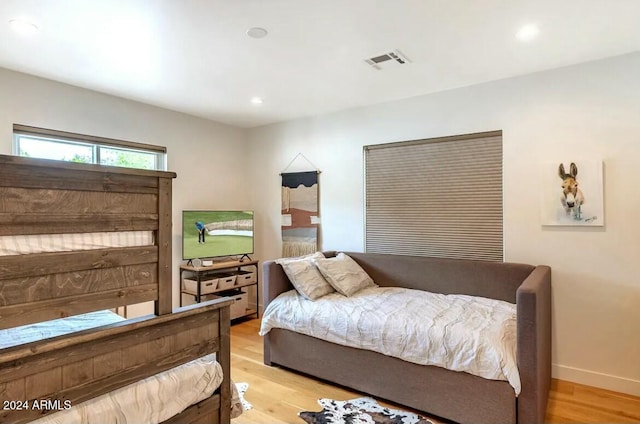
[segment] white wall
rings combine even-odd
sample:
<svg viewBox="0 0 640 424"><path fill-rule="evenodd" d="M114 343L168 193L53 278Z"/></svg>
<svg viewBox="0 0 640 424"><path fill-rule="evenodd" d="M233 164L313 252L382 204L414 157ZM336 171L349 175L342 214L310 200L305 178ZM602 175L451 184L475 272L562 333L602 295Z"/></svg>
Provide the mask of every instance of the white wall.
<svg viewBox="0 0 640 424"><path fill-rule="evenodd" d="M256 128L249 131L253 164L251 178L257 213L257 247L260 258L269 259L280 255L280 173L299 152L321 170L320 191L323 249L363 250L363 145L503 129L504 157L504 232L506 261L551 265L553 277L553 372L555 377L640 395L640 194L640 57L638 53L576 66L327 115ZM605 228L543 228L540 223L539 165L546 161L567 161L581 159L602 159L605 164ZM315 168L298 159L290 170L309 170Z"/></svg>
<svg viewBox="0 0 640 424"><path fill-rule="evenodd" d="M181 262L181 233L182 229L181 210L186 209L250 209L251 205L247 191L243 189L249 182L245 170L247 147L245 132L240 129L179 113L15 72L0 68L0 154L12 154L12 125L16 123L58 130L165 146L168 152L168 170L178 173L173 183L173 252L174 308L179 304L178 266ZM153 312L149 304L142 308L129 308L133 315Z"/></svg>
<svg viewBox="0 0 640 424"><path fill-rule="evenodd" d="M640 53L601 61L390 103L253 129L246 131L194 117L10 71L0 69L0 141L0 153L11 154L12 124L16 123L167 146L169 169L177 173L173 193L174 307L178 301L178 267L181 255L181 210L207 208L255 209L256 213L256 258L269 259L280 255L280 173L299 152L314 164L297 159L288 170L320 169L321 235L323 249L363 250L363 198L362 145L502 129L504 133L505 217L505 260L551 265L553 271L554 373L556 377L640 395L640 250L640 197L637 193L640 175ZM605 164L605 225L604 229L546 228L540 227L538 172L541 161L570 159L602 159Z"/></svg>

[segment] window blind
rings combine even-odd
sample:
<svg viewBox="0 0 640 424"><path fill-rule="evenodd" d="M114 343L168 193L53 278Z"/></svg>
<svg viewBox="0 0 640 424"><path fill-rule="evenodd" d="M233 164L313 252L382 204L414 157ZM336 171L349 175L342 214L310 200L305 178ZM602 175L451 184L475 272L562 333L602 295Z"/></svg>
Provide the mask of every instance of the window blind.
<svg viewBox="0 0 640 424"><path fill-rule="evenodd" d="M365 146L365 248L367 252L464 259L503 261L502 135L501 131L485 133Z"/></svg>

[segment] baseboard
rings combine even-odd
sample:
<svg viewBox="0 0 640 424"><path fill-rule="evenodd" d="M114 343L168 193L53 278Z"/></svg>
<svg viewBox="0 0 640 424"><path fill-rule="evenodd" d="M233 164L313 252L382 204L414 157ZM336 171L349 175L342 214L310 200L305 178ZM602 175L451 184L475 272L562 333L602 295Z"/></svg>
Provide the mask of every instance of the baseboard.
<svg viewBox="0 0 640 424"><path fill-rule="evenodd" d="M640 381L612 375L566 366L554 364L552 371L553 377L558 379L619 392L636 396L640 396Z"/></svg>

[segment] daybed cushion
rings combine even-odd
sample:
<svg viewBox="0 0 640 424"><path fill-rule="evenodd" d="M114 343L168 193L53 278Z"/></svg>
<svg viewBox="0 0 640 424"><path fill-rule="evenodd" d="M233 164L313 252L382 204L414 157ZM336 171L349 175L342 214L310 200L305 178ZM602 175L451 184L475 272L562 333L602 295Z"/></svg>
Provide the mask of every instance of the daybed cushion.
<svg viewBox="0 0 640 424"><path fill-rule="evenodd" d="M275 261L281 265L284 271L294 287L303 297L312 301L335 291L333 287L327 282L314 263L315 259L324 259L324 256L320 251L313 254L294 258L282 258Z"/></svg>
<svg viewBox="0 0 640 424"><path fill-rule="evenodd" d="M367 287L378 287L368 274L350 257L343 253L339 253L335 258L315 258L314 261L319 270L331 286L339 293L347 297L352 295Z"/></svg>

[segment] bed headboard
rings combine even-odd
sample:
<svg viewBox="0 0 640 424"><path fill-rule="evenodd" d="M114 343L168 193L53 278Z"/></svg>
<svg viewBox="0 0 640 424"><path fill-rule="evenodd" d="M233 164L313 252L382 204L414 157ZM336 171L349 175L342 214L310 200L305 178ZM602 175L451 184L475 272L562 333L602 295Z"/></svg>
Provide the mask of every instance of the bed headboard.
<svg viewBox="0 0 640 424"><path fill-rule="evenodd" d="M94 165L0 155L0 238L21 246L26 243L42 244L41 238L47 238L55 248L57 237L75 240L83 234L90 239L101 233L118 238L122 232L131 232L153 235L143 245L96 248L84 246L84 241L79 242L81 250L65 251L46 250L38 253L0 255L0 329L147 301L155 301L155 314L160 315L171 312L172 258L172 181L176 173Z"/></svg>

